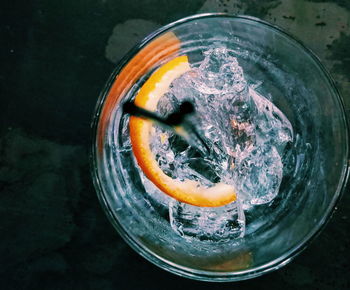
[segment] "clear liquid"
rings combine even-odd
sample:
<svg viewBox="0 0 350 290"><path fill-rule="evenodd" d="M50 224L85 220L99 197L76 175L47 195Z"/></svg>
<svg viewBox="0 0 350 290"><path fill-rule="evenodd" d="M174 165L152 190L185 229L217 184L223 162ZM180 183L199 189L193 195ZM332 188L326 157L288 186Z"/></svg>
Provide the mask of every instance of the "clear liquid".
<svg viewBox="0 0 350 290"><path fill-rule="evenodd" d="M225 241L244 237L246 226L245 213L258 205L269 203L277 196L283 175L283 164L282 159L286 146L293 138L293 129L287 118L271 101L258 93L255 86L249 84L244 77L244 73L237 60L225 47L209 49L199 66L174 81L168 93L163 96L158 104L158 113L165 115L177 108L182 101L189 100L195 104L197 114L186 120L193 124L205 140L210 150L210 154L204 158L193 148L176 135L159 127L154 127L151 140L151 147L160 166L167 175L180 180L192 179L208 187L219 181L233 185L237 192L238 200L232 204L216 208L205 208L188 205L169 198L157 188L140 172L141 179L147 193L159 203L167 206L171 228L184 239L216 242Z"/></svg>

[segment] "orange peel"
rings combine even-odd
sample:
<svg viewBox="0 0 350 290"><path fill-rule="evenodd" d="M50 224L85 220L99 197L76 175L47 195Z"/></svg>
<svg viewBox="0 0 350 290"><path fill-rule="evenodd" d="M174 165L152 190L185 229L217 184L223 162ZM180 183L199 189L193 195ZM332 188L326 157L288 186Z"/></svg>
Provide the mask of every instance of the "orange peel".
<svg viewBox="0 0 350 290"><path fill-rule="evenodd" d="M131 142L133 151L139 166L148 179L152 182L162 191L166 194L182 202L197 206L206 207L212 207L223 206L236 200L236 194L233 186L223 183L218 183L209 188L202 186L199 182L191 180L182 180L174 179L165 174L159 166L150 147L150 134L153 123L149 120L134 116L131 116L129 125ZM163 65L154 72L141 88L135 99L135 105L151 111L155 111L159 100L169 89L171 83L177 78L191 69L188 60L187 56L178 56Z"/></svg>

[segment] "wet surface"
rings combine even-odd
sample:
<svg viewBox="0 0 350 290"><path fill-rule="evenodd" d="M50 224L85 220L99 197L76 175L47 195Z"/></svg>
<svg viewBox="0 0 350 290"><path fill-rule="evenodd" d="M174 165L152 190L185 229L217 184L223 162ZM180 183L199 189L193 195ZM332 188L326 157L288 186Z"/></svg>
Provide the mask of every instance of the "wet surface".
<svg viewBox="0 0 350 290"><path fill-rule="evenodd" d="M159 269L145 260L128 247L109 223L98 202L90 177L88 160L91 138L90 121L99 92L118 61L134 43L156 28L179 18L200 12L217 11L252 15L279 25L301 40L317 54L332 74L343 97L346 109L350 110L350 62L349 58L350 36L350 3L345 0L327 1L221 0L170 1L160 0L127 0L49 1L22 1L2 2L0 9L0 93L0 289L167 289L232 289L238 287L245 289L348 289L350 265L350 196L345 193L333 217L323 232L301 255L281 270L253 280L230 284L207 284L181 278Z"/></svg>

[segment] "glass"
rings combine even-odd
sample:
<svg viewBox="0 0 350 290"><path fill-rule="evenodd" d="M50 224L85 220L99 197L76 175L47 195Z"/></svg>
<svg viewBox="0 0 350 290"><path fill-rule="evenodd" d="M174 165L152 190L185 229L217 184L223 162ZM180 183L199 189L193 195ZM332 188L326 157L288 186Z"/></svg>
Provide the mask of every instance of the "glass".
<svg viewBox="0 0 350 290"><path fill-rule="evenodd" d="M277 269L286 264L315 238L330 217L336 203L345 187L348 175L348 132L345 114L340 96L330 76L314 54L297 41L278 28L256 18L223 14L203 14L185 18L161 28L146 38L125 56L111 76L98 101L93 121L92 174L97 193L104 209L114 227L132 248L151 262L168 271L186 277L206 281L234 281L252 278ZM270 98L292 123L294 131L294 140L284 156L284 175L278 196L269 204L257 207L251 214L247 213L247 229L244 237L227 242L189 242L173 231L169 224L168 205L169 197L165 196L163 202L159 203L145 190L131 150L127 151L123 149L128 138L128 131L123 128L128 119L122 112L120 104L126 99L131 99L149 75L162 64L178 55L187 54L194 65L203 58L203 51L214 44L223 44L234 51L249 83L261 83L257 90Z"/></svg>

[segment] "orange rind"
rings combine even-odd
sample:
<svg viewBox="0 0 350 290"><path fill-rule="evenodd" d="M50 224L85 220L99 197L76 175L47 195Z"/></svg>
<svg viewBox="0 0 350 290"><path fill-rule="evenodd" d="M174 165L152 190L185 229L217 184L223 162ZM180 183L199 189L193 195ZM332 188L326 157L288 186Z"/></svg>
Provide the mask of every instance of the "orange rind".
<svg viewBox="0 0 350 290"><path fill-rule="evenodd" d="M210 187L204 187L199 182L192 180L182 180L174 179L164 173L160 167L150 147L150 138L151 130L153 125L152 121L131 115L129 125L132 148L138 164L141 169L147 178L166 194L182 202L197 206L206 207L212 207L223 206L236 200L236 194L233 186L225 183L217 183ZM168 92L170 86L173 81L191 69L186 55L176 57L163 65L154 72L141 88L135 99L135 105L151 111L156 111L157 105L161 97Z"/></svg>

